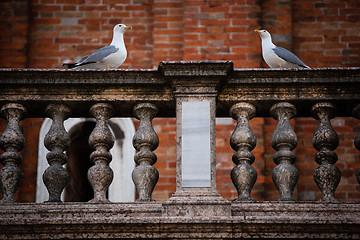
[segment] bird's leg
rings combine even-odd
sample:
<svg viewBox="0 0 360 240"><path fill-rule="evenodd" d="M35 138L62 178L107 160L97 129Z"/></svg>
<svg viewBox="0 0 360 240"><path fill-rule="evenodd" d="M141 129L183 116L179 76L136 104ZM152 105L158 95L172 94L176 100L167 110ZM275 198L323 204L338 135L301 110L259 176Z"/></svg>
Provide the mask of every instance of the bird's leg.
<svg viewBox="0 0 360 240"><path fill-rule="evenodd" d="M107 66L107 70L111 69L110 68L108 64Z"/></svg>

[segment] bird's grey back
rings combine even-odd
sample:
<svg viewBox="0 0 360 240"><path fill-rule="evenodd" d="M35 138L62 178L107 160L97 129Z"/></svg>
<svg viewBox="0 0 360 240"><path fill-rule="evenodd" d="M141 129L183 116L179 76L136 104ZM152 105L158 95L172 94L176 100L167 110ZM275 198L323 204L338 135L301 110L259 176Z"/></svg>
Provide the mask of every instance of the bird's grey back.
<svg viewBox="0 0 360 240"><path fill-rule="evenodd" d="M286 61L287 61L305 68L310 68L305 64L295 55L286 49L282 48L283 47L279 47L275 46L277 47L273 48L274 51L278 56Z"/></svg>
<svg viewBox="0 0 360 240"><path fill-rule="evenodd" d="M91 54L82 58L78 61L79 65L80 63L93 62L98 62L102 60L111 54L112 54L118 51L119 49L112 45L111 45L104 47L97 50Z"/></svg>

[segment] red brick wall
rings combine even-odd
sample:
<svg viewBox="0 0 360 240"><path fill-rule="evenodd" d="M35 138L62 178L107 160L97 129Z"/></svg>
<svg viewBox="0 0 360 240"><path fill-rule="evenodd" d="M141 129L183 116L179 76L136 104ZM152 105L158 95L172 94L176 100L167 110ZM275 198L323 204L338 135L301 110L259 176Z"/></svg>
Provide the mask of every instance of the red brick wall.
<svg viewBox="0 0 360 240"><path fill-rule="evenodd" d="M233 60L235 67L259 67L259 52L257 43L258 37L253 31L259 24L259 18L260 8L256 3L258 1L222 1L212 0L208 1L198 0L185 1L185 11L184 15L185 21L184 28L184 60Z"/></svg>
<svg viewBox="0 0 360 240"><path fill-rule="evenodd" d="M163 200L167 199L175 192L176 188L176 119L174 118L169 119L165 118L155 118L153 121L153 125L154 129L157 133L159 138L159 146L155 152L158 158L157 163L153 165L158 169L159 173L159 179L157 184L154 190L153 197L155 199Z"/></svg>
<svg viewBox="0 0 360 240"><path fill-rule="evenodd" d="M299 55L303 56L303 60L311 67L319 67L360 66L360 36L359 32L360 24L360 15L359 10L360 6L358 1L345 1L297 0L293 0L293 22L294 48Z"/></svg>
<svg viewBox="0 0 360 240"><path fill-rule="evenodd" d="M28 2L24 0L20 1L2 1L0 4L0 27L1 31L0 38L0 51L1 55L0 60L0 67L7 68L13 67L14 68L22 68L27 67L28 41L28 31L29 21Z"/></svg>
<svg viewBox="0 0 360 240"><path fill-rule="evenodd" d="M154 23L154 29L152 34L154 43L152 48L153 52L153 66L157 68L159 61L178 61L183 60L184 52L184 40L183 36L184 32L184 4L182 0L154 0L153 7Z"/></svg>
<svg viewBox="0 0 360 240"><path fill-rule="evenodd" d="M282 0L232 0L228 1L210 0L54 0L7 0L0 2L0 67L61 68L63 61L72 61L110 43L112 36L112 27L120 22L134 27L124 35L129 57L120 68L150 68L157 67L159 61L200 60L233 60L235 68L260 67L267 67L261 57L260 37L253 30L262 26L271 32L275 44L285 47L297 54L305 63L312 67L360 66L360 7L358 1ZM337 197L346 201L360 200L360 188L355 179L355 170L360 167L358 152L353 146L353 139L360 126L359 120L354 119L334 118L332 123L340 138L340 145L335 151L339 156L338 166L342 173L342 179L337 190ZM250 124L259 142L253 152L256 157L254 165L258 173L258 178L251 195L258 200L277 200L278 194L271 177L272 169L276 166L271 157L275 151L271 147L270 140L277 122L270 118L254 118ZM314 169L318 166L314 160L316 152L312 146L311 139L317 125L316 121L310 118L297 118L291 121L298 137L297 158L295 165L299 168L300 176L294 195L298 200L318 200L320 193L312 177ZM156 200L166 200L175 190L175 161L176 157L175 134L175 119L154 119L154 127L160 138L160 146L155 152L159 158L155 166L160 171L160 178L153 195ZM25 178L18 195L18 200L27 202L35 200L35 185L38 133L42 119L27 119L20 124L27 139L26 148L21 152L25 160L22 166ZM235 122L229 125L218 125L216 145L217 149L217 190L227 199L236 198L236 191L231 182L229 175L234 165L231 160L234 151L230 148L229 139L235 127ZM0 121L0 131L4 129L5 121Z"/></svg>
<svg viewBox="0 0 360 240"><path fill-rule="evenodd" d="M149 68L156 67L159 61L170 60L233 60L236 67L258 67L262 64L260 53L260 38L253 30L262 26L272 33L274 42L293 51L311 67L352 66L359 66L360 62L359 4L355 1L265 0L266 1L244 0L237 1L199 0L184 1L178 0L124 0L120 1L110 0L56 0L14 1L8 0L1 3L1 49L0 67L60 68L64 61L76 60L80 57L108 44L112 36L112 29L115 24L122 22L133 26L132 30L126 33L125 40L128 51L128 57L122 68Z"/></svg>

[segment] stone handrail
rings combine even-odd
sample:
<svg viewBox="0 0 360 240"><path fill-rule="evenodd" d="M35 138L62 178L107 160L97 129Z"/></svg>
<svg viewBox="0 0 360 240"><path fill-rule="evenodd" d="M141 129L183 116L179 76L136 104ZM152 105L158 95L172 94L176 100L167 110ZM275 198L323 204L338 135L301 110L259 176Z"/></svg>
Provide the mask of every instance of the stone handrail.
<svg viewBox="0 0 360 240"><path fill-rule="evenodd" d="M0 138L0 146L4 151L0 158L3 167L0 171L0 181L3 193L0 222L0 238L46 238L46 229L58 237L77 238L98 237L103 228L115 234L102 234L106 238L137 238L151 235L156 238L200 237L205 238L261 238L288 237L355 238L360 237L360 206L356 203L341 204L334 195L342 174L334 164L338 160L335 151L339 141L330 121L335 116L360 118L360 68L282 69L234 69L231 61L160 62L158 69L146 70L77 70L43 69L0 69L0 100L1 114L7 121L7 126ZM45 146L51 152L46 156L50 166L44 173L43 178L49 193L48 204L15 204L15 194L23 176L18 166L22 160L20 152L27 145L18 124L25 117L49 117L54 121L45 139ZM70 117L95 117L96 125L88 141L94 150L89 158L96 164L89 170L88 177L96 196L88 203L60 203L60 195L68 180L68 175L63 165L68 161L65 152L69 145L69 137L63 126L64 120ZM112 117L135 117L141 121L133 140L134 147L138 150L134 160L138 165L133 172L133 178L139 197L136 203L112 204L106 198L106 192L112 180L111 157L109 150L114 142L112 134L108 127L108 120ZM298 179L298 171L294 165L297 137L289 122L292 117L311 117L318 119L318 126L313 137L313 146L318 152L314 160L320 165L314 172L314 179L323 195L319 203L299 203L294 201L292 194ZM254 156L251 152L256 145L256 140L248 121L254 117L272 117L278 121L271 139L271 145L276 151L273 158L277 166L273 170L273 179L280 195L279 202L257 202L249 195L258 175L251 165L254 161ZM156 155L152 152L159 146L159 140L152 126L153 117L177 117L177 162L176 193L167 201L161 204L153 202L151 195L159 177L157 170L152 166L156 161ZM234 168L231 172L231 178L240 196L231 203L222 198L216 191L215 160L215 117L231 117L238 121L230 140L232 148L236 151L233 156ZM194 180L188 163L193 163L197 161L198 179ZM360 150L360 132L354 140L355 147ZM89 235L78 235L85 229L91 229ZM192 128L198 124L202 125L199 133ZM66 227L68 231L62 232L60 227ZM33 233L20 234L31 229ZM192 119L193 112L199 121ZM188 139L196 142L188 144ZM170 237L165 233L175 233ZM177 229L179 223L183 229ZM125 223L130 225L118 227ZM357 174L359 180L360 170Z"/></svg>
<svg viewBox="0 0 360 240"><path fill-rule="evenodd" d="M72 117L85 116L91 116L88 110L93 103L105 101L114 105L114 117L122 117L133 116L132 109L137 102L151 102L156 103L159 109L158 117L175 117L175 102L174 89L177 83L190 91L201 91L201 83L212 84L218 95L217 99L216 112L218 117L229 116L230 107L239 102L248 102L256 106L256 117L271 117L269 110L273 104L282 101L292 102L297 109L297 116L312 116L311 107L316 103L322 101L331 101L337 108L337 116L352 116L353 106L359 99L359 68L286 69L233 69L231 62L220 62L161 62L158 69L116 70L76 70L52 69L1 69L0 82L1 88L0 103L16 102L24 105L27 110L27 117L40 117L44 115L45 108L49 102L59 102L67 104L73 110Z"/></svg>

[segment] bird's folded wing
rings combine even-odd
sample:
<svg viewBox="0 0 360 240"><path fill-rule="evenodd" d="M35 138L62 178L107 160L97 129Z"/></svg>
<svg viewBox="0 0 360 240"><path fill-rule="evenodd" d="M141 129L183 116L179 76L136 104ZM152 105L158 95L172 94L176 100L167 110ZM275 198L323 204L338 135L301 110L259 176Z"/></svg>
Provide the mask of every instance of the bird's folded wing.
<svg viewBox="0 0 360 240"><path fill-rule="evenodd" d="M110 45L99 49L91 54L82 58L78 61L77 65L84 65L88 63L96 63L101 61L105 58L112 54L117 52L119 49L114 46Z"/></svg>
<svg viewBox="0 0 360 240"><path fill-rule="evenodd" d="M77 63L81 63L82 62L90 56L88 55L87 55L83 57L77 61Z"/></svg>
<svg viewBox="0 0 360 240"><path fill-rule="evenodd" d="M301 61L298 57L289 51L283 48L279 47L277 47L273 48L273 49L276 55L288 62L290 62L294 64L296 64L302 67L307 68L309 67Z"/></svg>

